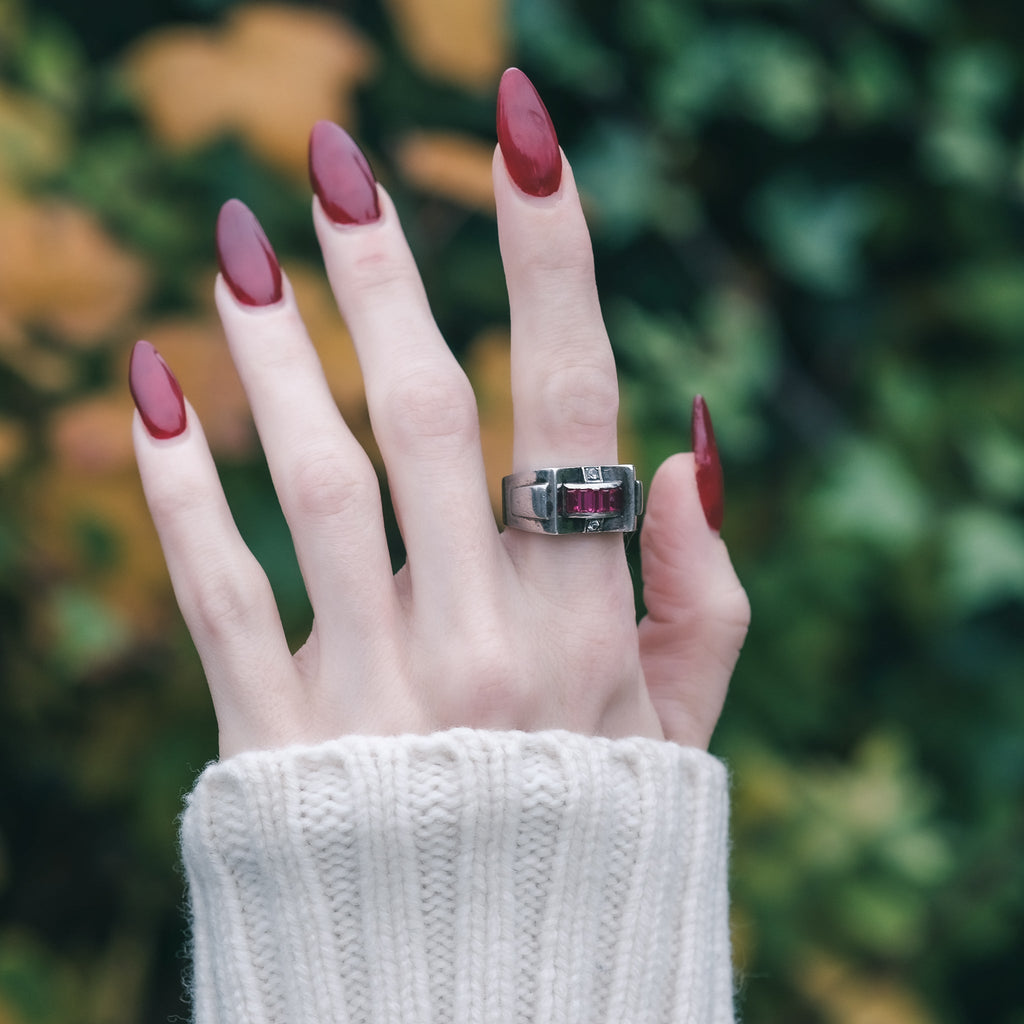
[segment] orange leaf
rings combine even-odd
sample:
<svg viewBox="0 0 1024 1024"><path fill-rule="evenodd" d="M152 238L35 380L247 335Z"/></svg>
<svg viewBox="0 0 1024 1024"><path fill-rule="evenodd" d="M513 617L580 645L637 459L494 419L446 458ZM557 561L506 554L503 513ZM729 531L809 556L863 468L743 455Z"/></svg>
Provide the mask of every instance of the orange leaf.
<svg viewBox="0 0 1024 1024"><path fill-rule="evenodd" d="M859 972L851 965L820 952L813 955L803 967L797 981L805 993L816 1005L823 1020L835 1024L933 1024L932 1019L913 992L896 979L882 975L876 976Z"/></svg>
<svg viewBox="0 0 1024 1024"><path fill-rule="evenodd" d="M511 471L513 426L512 415L513 408L510 386L510 359L509 336L507 330L495 328L484 332L472 342L466 361L466 371L476 390L480 421L481 443L485 462L489 494L497 515L501 508L501 481L503 476Z"/></svg>
<svg viewBox="0 0 1024 1024"><path fill-rule="evenodd" d="M21 506L31 558L41 579L53 584L69 582L90 592L136 633L165 628L173 607L167 574L157 537L146 508L131 447L131 401L125 384L60 410L51 422L49 440L55 457L35 479Z"/></svg>
<svg viewBox="0 0 1024 1024"><path fill-rule="evenodd" d="M42 392L56 393L68 390L74 386L76 378L75 369L71 361L63 354L35 345L25 331L8 330L9 324L0 324L0 358L15 372L33 387ZM0 322L4 318L0 312Z"/></svg>
<svg viewBox="0 0 1024 1024"><path fill-rule="evenodd" d="M504 68L508 53L505 0L389 0L388 4L405 47L416 62L434 76L474 90L484 91L495 88L497 77Z"/></svg>
<svg viewBox="0 0 1024 1024"><path fill-rule="evenodd" d="M351 98L357 86L370 75L376 57L370 44L342 19L324 10L272 4L253 4L233 8L222 28L162 28L147 36L126 57L126 73L159 136L174 148L196 147L223 133L237 132L256 152L275 167L304 179L309 129L322 117L352 125L355 117Z"/></svg>
<svg viewBox="0 0 1024 1024"><path fill-rule="evenodd" d="M42 476L26 504L28 540L39 575L51 582L71 580L94 593L139 634L166 628L173 605L168 576L158 540L147 510L135 466L123 471L98 475L65 470ZM83 537L105 535L111 551L109 564L97 565Z"/></svg>
<svg viewBox="0 0 1024 1024"><path fill-rule="evenodd" d="M461 205L493 214L495 208L492 177L493 144L483 142L473 137L451 133L424 133L412 133L400 143L397 153L398 163L405 177L422 190L451 200Z"/></svg>
<svg viewBox="0 0 1024 1024"><path fill-rule="evenodd" d="M115 394L100 395L60 409L51 423L51 445L59 465L73 472L88 475L103 475L125 470L135 466L130 431L131 412L134 405L125 387Z"/></svg>
<svg viewBox="0 0 1024 1024"><path fill-rule="evenodd" d="M25 450L27 438L24 427L18 422L7 419L0 419L0 476L14 466Z"/></svg>
<svg viewBox="0 0 1024 1024"><path fill-rule="evenodd" d="M107 335L140 304L146 289L146 273L142 262L116 245L92 214L65 202L31 203L25 200L9 199L0 208L0 322L18 323L47 330L77 344L92 345Z"/></svg>

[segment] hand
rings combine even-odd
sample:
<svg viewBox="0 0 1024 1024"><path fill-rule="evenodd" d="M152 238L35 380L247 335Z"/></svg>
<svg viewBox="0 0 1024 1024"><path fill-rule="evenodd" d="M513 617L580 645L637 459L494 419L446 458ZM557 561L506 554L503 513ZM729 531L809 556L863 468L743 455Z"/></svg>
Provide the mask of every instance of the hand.
<svg viewBox="0 0 1024 1024"><path fill-rule="evenodd" d="M614 534L551 536L497 529L488 497L473 390L438 332L393 206L351 139L338 127L322 121L313 131L310 152L314 221L332 288L354 339L366 385L368 406L408 555L406 567L392 576L375 470L340 416L273 250L252 214L237 200L226 204L218 223L217 303L233 358L245 388L314 610L312 635L294 657L289 651L267 579L237 533L197 417L155 349L141 341L133 352L134 438L142 480L178 601L205 668L219 724L221 755L356 734L425 732L457 726L528 730L559 728L614 737L638 734L706 747L746 631L750 608L719 536L721 481L706 411L697 405L698 456L674 455L651 483L641 544L646 615L638 630L622 537ZM542 466L617 463L615 369L595 290L591 247L575 186L542 103L525 76L512 70L501 81L494 179L500 242L510 298L515 472Z"/></svg>

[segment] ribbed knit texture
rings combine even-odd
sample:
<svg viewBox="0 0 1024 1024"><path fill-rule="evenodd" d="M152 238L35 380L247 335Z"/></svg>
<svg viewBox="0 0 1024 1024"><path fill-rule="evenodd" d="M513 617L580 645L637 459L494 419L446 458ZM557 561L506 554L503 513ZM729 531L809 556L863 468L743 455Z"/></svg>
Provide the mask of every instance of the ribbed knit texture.
<svg viewBox="0 0 1024 1024"><path fill-rule="evenodd" d="M727 900L727 780L723 765L703 752L649 739L604 740L563 732L525 733L457 729L425 736L348 737L318 746L243 754L205 769L188 801L181 834L192 907L195 1020L202 1024L722 1024L733 1020Z"/></svg>

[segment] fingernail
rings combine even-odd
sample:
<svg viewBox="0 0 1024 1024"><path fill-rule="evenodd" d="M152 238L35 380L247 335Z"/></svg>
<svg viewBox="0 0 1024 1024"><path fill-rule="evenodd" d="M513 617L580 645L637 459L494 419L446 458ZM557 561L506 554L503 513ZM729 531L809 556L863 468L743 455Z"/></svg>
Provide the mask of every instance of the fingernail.
<svg viewBox="0 0 1024 1024"><path fill-rule="evenodd" d="M149 434L156 439L171 439L183 432L186 426L186 415L183 394L176 378L152 344L144 340L136 342L131 354L129 370L129 386L134 401Z"/></svg>
<svg viewBox="0 0 1024 1024"><path fill-rule="evenodd" d="M562 162L556 133L547 109L533 85L524 73L515 67L504 71L499 87L497 102L497 129L498 139L506 167L513 180L522 191L534 197L545 197L557 191L561 183Z"/></svg>
<svg viewBox="0 0 1024 1024"><path fill-rule="evenodd" d="M693 453L695 460L697 489L709 528L717 532L721 530L724 513L724 489L722 469L709 412L702 395L697 395L693 402L691 428Z"/></svg>
<svg viewBox="0 0 1024 1024"><path fill-rule="evenodd" d="M320 120L312 129L309 146L309 171L311 184L329 218L336 224L368 224L380 218L380 211L375 177L365 156L346 131L332 121Z"/></svg>
<svg viewBox="0 0 1024 1024"><path fill-rule="evenodd" d="M278 302L282 296L282 279L280 267L273 249L257 219L245 204L237 199L230 199L221 207L216 226L216 244L218 261L222 275L239 303L252 306L266 306Z"/></svg>

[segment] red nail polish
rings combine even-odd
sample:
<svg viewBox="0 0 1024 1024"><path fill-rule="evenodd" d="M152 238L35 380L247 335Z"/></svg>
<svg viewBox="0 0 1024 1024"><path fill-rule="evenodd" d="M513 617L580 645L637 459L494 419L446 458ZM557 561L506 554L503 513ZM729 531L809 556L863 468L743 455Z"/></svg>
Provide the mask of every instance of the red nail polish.
<svg viewBox="0 0 1024 1024"><path fill-rule="evenodd" d="M724 513L724 486L722 469L709 412L702 395L697 395L693 402L691 427L693 451L695 460L697 489L708 525L712 530L721 531Z"/></svg>
<svg viewBox="0 0 1024 1024"><path fill-rule="evenodd" d="M346 131L332 122L321 119L312 129L309 146L309 171L311 184L327 215L337 224L366 224L377 220L380 216L376 180L365 156Z"/></svg>
<svg viewBox="0 0 1024 1024"><path fill-rule="evenodd" d="M221 207L216 226L216 248L221 273L239 302L252 306L266 306L279 301L282 296L282 275L276 255L259 222L246 205L237 199L230 199Z"/></svg>
<svg viewBox="0 0 1024 1024"><path fill-rule="evenodd" d="M527 76L517 68L509 68L503 75L499 86L497 102L497 131L499 143L508 172L518 187L531 196L540 197L551 195L558 190L561 181L562 163L556 132L545 105Z"/></svg>
<svg viewBox="0 0 1024 1024"><path fill-rule="evenodd" d="M173 373L151 343L140 339L135 345L131 354L129 370L129 385L132 396L148 432L153 437L159 439L173 438L183 432L186 426L186 414L182 391Z"/></svg>

